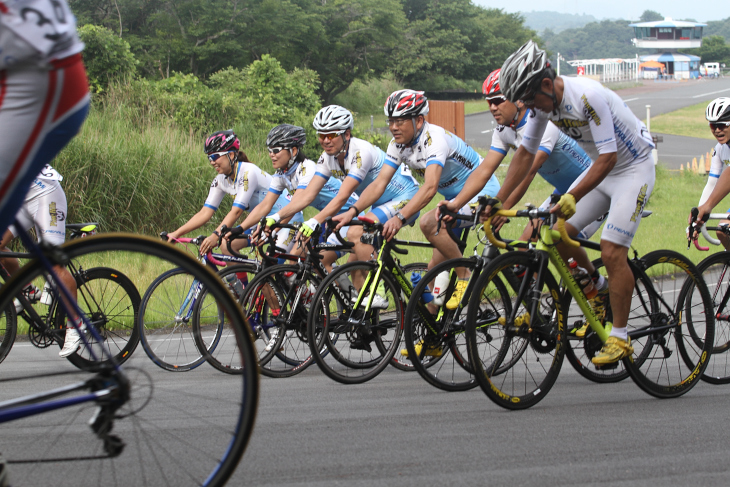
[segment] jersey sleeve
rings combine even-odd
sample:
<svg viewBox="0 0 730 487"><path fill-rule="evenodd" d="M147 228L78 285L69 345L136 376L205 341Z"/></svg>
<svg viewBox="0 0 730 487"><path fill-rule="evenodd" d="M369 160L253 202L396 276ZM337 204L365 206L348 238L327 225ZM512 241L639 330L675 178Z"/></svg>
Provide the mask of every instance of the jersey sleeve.
<svg viewBox="0 0 730 487"><path fill-rule="evenodd" d="M307 188L309 184L312 180L316 173L318 168L318 164L316 164L312 161L306 160L301 163L298 169L297 168L298 180L297 189L303 189ZM330 179L328 176L328 181Z"/></svg>
<svg viewBox="0 0 730 487"><path fill-rule="evenodd" d="M560 137L561 133L557 126L552 123L548 123L542 138L538 149L544 152L549 155L551 154Z"/></svg>
<svg viewBox="0 0 730 487"><path fill-rule="evenodd" d="M617 152L617 146L614 129L613 116L608 102L599 94L592 90L588 90L580 96L583 112L589 122L589 126L598 154L614 153Z"/></svg>
<svg viewBox="0 0 730 487"><path fill-rule="evenodd" d="M286 183L284 179L286 176L280 174L276 174L272 176L272 180L269 189L269 191L280 196L286 188L287 189Z"/></svg>
<svg viewBox="0 0 730 487"><path fill-rule="evenodd" d="M324 152L320 157L316 165L316 170L315 174L327 180L331 177L332 173L331 174L331 169L327 163Z"/></svg>
<svg viewBox="0 0 730 487"><path fill-rule="evenodd" d="M236 194L234 199L233 206L244 210L248 210L250 206L250 202L259 185L259 179L255 168L246 167L242 165L236 181Z"/></svg>
<svg viewBox="0 0 730 487"><path fill-rule="evenodd" d="M502 137L503 131L508 129L504 128L500 131L500 127L497 127L493 132L491 141L490 150L493 150L503 155L507 155L510 148L508 144L503 141Z"/></svg>
<svg viewBox="0 0 730 487"><path fill-rule="evenodd" d="M221 183L221 177L216 177L213 181L210 187L209 194L205 202L204 206L212 209L215 211L217 210L226 193L219 187Z"/></svg>
<svg viewBox="0 0 730 487"><path fill-rule="evenodd" d="M389 144L387 148L385 159L385 164L386 164L397 169L401 165L400 156L400 152L394 139L392 139Z"/></svg>
<svg viewBox="0 0 730 487"><path fill-rule="evenodd" d="M347 171L348 172L347 177L350 177L356 180L358 184L362 182L373 167L375 162L372 151L358 149L348 164Z"/></svg>
<svg viewBox="0 0 730 487"><path fill-rule="evenodd" d="M447 134L442 137L432 137L430 130L422 135L425 139L424 141L425 151L426 167L433 164L437 164L443 168L450 153L450 149L447 139L446 141Z"/></svg>
<svg viewBox="0 0 730 487"><path fill-rule="evenodd" d="M725 168L720 156L716 147L713 151L710 170L708 176L708 180L701 196L699 203L700 206L705 203L714 189L720 176Z"/></svg>
<svg viewBox="0 0 730 487"><path fill-rule="evenodd" d="M537 150L538 150L549 121L548 118L548 114L538 110L535 110L535 115L528 118L521 144L529 153L536 154Z"/></svg>

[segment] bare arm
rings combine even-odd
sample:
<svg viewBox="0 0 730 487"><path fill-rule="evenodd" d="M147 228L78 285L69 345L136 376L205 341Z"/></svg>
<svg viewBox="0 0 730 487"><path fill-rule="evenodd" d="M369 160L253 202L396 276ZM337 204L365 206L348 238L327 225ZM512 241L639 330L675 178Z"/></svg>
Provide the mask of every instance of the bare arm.
<svg viewBox="0 0 730 487"><path fill-rule="evenodd" d="M519 202L526 192L535 176L540 168L548 158L548 154L543 151L538 151L534 157L534 161L527 175L523 180L504 202L503 205L504 209L509 209Z"/></svg>
<svg viewBox="0 0 730 487"><path fill-rule="evenodd" d="M359 182L352 177L345 177L337 194L318 214L314 216L318 223L322 224L328 217L336 215L347 201L355 189L359 186Z"/></svg>
<svg viewBox="0 0 730 487"><path fill-rule="evenodd" d="M263 201L254 208L252 210L246 218L241 224L242 230L247 230L255 225L264 217L269 213L278 199L279 195L270 191L267 194Z"/></svg>
<svg viewBox="0 0 730 487"><path fill-rule="evenodd" d="M703 215L711 213L712 209L719 204L722 200L730 191L730 171L727 170L722 173L710 195L704 203L698 208L699 210L697 221L701 221Z"/></svg>
<svg viewBox="0 0 730 487"><path fill-rule="evenodd" d="M207 207L204 207L184 224L176 230L168 234L168 238L170 239L179 237L206 224L212 217L215 211L214 209Z"/></svg>
<svg viewBox="0 0 730 487"><path fill-rule="evenodd" d="M318 175L310 181L306 188L298 189L297 190L290 203L283 208L278 213L282 220L290 218L311 204L322 189L327 181L328 180Z"/></svg>
<svg viewBox="0 0 730 487"><path fill-rule="evenodd" d="M576 202L581 199L601 182L608 175L615 165L617 161L617 152L600 154L596 160L587 171L586 176L570 192L575 198Z"/></svg>
<svg viewBox="0 0 730 487"><path fill-rule="evenodd" d="M471 174L468 178L464 187L458 195L446 206L453 211L461 208L465 205L476 195L482 190L497 169L504 158L504 155L494 150L490 150L485 158L482 162Z"/></svg>

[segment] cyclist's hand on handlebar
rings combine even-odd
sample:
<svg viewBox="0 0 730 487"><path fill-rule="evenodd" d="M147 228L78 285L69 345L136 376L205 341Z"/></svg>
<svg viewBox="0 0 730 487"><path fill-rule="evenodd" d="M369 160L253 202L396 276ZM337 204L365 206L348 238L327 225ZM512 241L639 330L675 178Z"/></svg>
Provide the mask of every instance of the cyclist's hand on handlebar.
<svg viewBox="0 0 730 487"><path fill-rule="evenodd" d="M569 193L564 193L561 197L557 204L549 211L552 213L558 213L558 216L562 216L566 220L570 218L575 214L576 210L576 201L573 195Z"/></svg>
<svg viewBox="0 0 730 487"><path fill-rule="evenodd" d="M211 234L201 243L199 251L200 251L200 255L205 255L214 248L218 246L219 236L215 234Z"/></svg>
<svg viewBox="0 0 730 487"><path fill-rule="evenodd" d="M337 231L341 228L349 223L352 219L353 211L348 210L342 213L331 218L332 222L336 225L333 231Z"/></svg>
<svg viewBox="0 0 730 487"><path fill-rule="evenodd" d="M451 212L457 212L460 208L456 208L453 202L448 200L443 200L437 204L435 216L436 220L441 220L445 222L449 222L453 220L453 218L445 213L442 216L441 207L445 207L445 209Z"/></svg>
<svg viewBox="0 0 730 487"><path fill-rule="evenodd" d="M503 216L497 215L492 218L491 224L494 229L494 231L499 232L504 224L508 222L508 218Z"/></svg>
<svg viewBox="0 0 730 487"><path fill-rule="evenodd" d="M303 236L307 238L311 238L312 234L319 229L320 225L316 219L313 218L303 223L301 227L300 232Z"/></svg>
<svg viewBox="0 0 730 487"><path fill-rule="evenodd" d="M382 234L384 239L388 241L395 237L398 232L402 228L403 224L398 217L391 217L383 226Z"/></svg>
<svg viewBox="0 0 730 487"><path fill-rule="evenodd" d="M484 209L480 214L480 222L484 223L491 216L502 208L502 202L499 198L496 197L487 199L486 205Z"/></svg>
<svg viewBox="0 0 730 487"><path fill-rule="evenodd" d="M698 239L700 230L703 225L709 218L712 208L705 204L696 208L692 208L689 218L689 225L687 231L688 237L694 240ZM692 235L689 235L691 228L692 230Z"/></svg>

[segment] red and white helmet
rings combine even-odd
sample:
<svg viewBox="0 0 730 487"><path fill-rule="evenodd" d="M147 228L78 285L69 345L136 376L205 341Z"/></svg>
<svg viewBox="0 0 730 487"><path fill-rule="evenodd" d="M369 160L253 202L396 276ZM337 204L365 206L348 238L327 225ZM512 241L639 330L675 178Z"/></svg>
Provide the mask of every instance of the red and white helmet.
<svg viewBox="0 0 730 487"><path fill-rule="evenodd" d="M428 100L423 91L417 91L405 89L393 92L386 101L384 107L384 112L386 116L390 118L409 117L414 117L428 114L429 110Z"/></svg>
<svg viewBox="0 0 730 487"><path fill-rule="evenodd" d="M495 96L502 96L501 90L499 82L499 76L501 69L496 69L490 73L483 83L483 93L488 101Z"/></svg>

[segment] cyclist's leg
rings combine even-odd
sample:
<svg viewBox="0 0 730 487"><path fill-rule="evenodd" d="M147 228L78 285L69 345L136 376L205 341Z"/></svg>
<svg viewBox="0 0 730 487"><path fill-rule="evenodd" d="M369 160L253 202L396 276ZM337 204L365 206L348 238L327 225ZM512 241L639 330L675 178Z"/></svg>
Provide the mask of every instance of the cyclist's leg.
<svg viewBox="0 0 730 487"><path fill-rule="evenodd" d="M0 131L3 135L0 139L0 232L6 229L21 206L33 179L79 131L89 107L88 83L80 54L60 61L67 65L48 70L32 67L3 71L0 77L3 95L0 99Z"/></svg>

